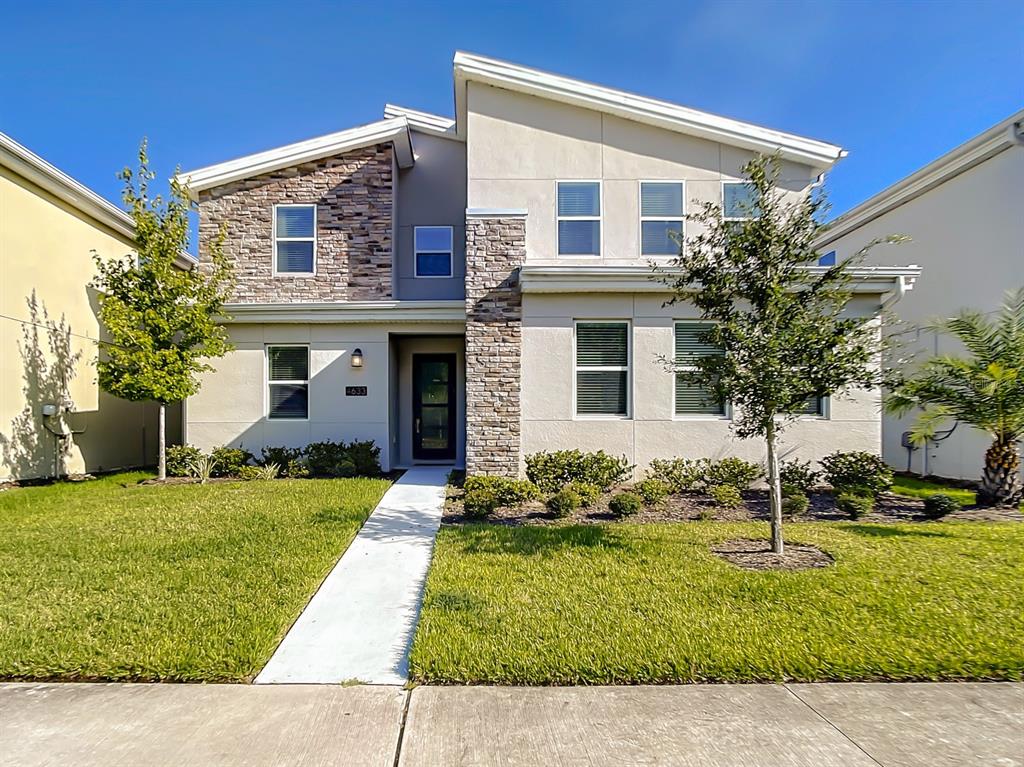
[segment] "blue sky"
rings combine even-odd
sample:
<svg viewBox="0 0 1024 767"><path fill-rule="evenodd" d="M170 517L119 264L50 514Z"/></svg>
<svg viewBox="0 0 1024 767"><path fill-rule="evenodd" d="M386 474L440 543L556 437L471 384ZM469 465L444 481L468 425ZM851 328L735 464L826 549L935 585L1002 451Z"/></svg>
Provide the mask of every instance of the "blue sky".
<svg viewBox="0 0 1024 767"><path fill-rule="evenodd" d="M829 177L833 212L839 213L1024 106L1024 4L1018 0L902 2L572 2L452 3L161 2L109 3L98 1L11 3L4 6L4 44L0 52L0 129L104 196L119 201L118 169L133 162L139 139L148 135L154 168L166 177L177 163L187 169L379 119L385 101L449 115L452 111L451 58L457 48L489 55L840 144L851 151Z"/></svg>

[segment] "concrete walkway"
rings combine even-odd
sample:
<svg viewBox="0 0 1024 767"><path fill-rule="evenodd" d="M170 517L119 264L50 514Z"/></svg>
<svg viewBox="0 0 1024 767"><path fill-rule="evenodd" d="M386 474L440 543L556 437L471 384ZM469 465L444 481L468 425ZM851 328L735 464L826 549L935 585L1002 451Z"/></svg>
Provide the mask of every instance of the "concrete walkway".
<svg viewBox="0 0 1024 767"><path fill-rule="evenodd" d="M422 600L422 592L444 501L447 467L416 467L406 472L385 495L255 680L256 684L285 683L308 683L331 684L354 681L375 684L403 684L407 679L408 655Z"/></svg>
<svg viewBox="0 0 1024 767"><path fill-rule="evenodd" d="M316 765L427 767L467 765L557 765L561 767L608 767L624 765L668 765L712 767L1021 767L1024 763L1024 686L1017 684L859 684L550 688L420 687L409 691L387 686L26 684L0 684L0 765L88 767L198 764L210 767Z"/></svg>

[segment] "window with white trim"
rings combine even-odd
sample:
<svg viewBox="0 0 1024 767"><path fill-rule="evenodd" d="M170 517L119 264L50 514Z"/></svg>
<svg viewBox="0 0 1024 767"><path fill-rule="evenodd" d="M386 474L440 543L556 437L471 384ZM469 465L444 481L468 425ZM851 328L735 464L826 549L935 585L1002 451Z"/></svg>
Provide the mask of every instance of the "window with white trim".
<svg viewBox="0 0 1024 767"><path fill-rule="evenodd" d="M308 419L309 362L309 347L304 345L276 345L267 347L268 395L268 419Z"/></svg>
<svg viewBox="0 0 1024 767"><path fill-rule="evenodd" d="M803 405L793 410L793 414L816 417L824 417L825 413L826 399L824 396L813 395L807 399Z"/></svg>
<svg viewBox="0 0 1024 767"><path fill-rule="evenodd" d="M723 219L740 221L758 217L760 213L756 186L748 182L724 182L723 187Z"/></svg>
<svg viewBox="0 0 1024 767"><path fill-rule="evenodd" d="M575 348L575 366L576 414L580 416L610 416L627 417L629 412L629 378L630 368L629 323L620 321L578 321L575 326L576 341Z"/></svg>
<svg viewBox="0 0 1024 767"><path fill-rule="evenodd" d="M674 409L675 415L688 416L694 415L713 416L726 416L726 404L717 399L714 392L706 386L696 383L689 379L686 373L698 370L697 361L702 358L723 355L722 349L706 340L705 335L712 326L705 322L675 322L675 378Z"/></svg>
<svg viewBox="0 0 1024 767"><path fill-rule="evenodd" d="M415 226L414 231L414 249L415 253L414 268L415 277L426 277L431 278L452 277L453 228L449 226Z"/></svg>
<svg viewBox="0 0 1024 767"><path fill-rule="evenodd" d="M580 181L564 182L559 181L557 185L557 251L559 256L598 256L601 251L601 182Z"/></svg>
<svg viewBox="0 0 1024 767"><path fill-rule="evenodd" d="M316 253L316 205L296 204L283 204L274 206L274 274L314 274Z"/></svg>
<svg viewBox="0 0 1024 767"><path fill-rule="evenodd" d="M680 182L640 182L640 232L641 256L679 256L684 227L683 201L684 197L684 185Z"/></svg>

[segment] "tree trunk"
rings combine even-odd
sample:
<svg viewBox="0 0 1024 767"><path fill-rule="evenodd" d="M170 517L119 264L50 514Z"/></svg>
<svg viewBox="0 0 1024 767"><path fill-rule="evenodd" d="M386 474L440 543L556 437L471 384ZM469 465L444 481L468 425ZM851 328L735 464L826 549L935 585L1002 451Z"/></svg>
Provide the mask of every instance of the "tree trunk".
<svg viewBox="0 0 1024 767"><path fill-rule="evenodd" d="M1020 456L1017 442L1000 435L985 453L985 464L977 499L980 506L1013 506L1021 499L1020 464Z"/></svg>
<svg viewBox="0 0 1024 767"><path fill-rule="evenodd" d="M166 479L166 405L163 402L159 403L158 428L158 480L163 481Z"/></svg>
<svg viewBox="0 0 1024 767"><path fill-rule="evenodd" d="M769 490L771 526L771 543L773 552L780 555L784 553L784 545L782 531L782 510L781 487L779 465L776 450L776 437L774 421L769 427L766 434L767 454L767 479Z"/></svg>

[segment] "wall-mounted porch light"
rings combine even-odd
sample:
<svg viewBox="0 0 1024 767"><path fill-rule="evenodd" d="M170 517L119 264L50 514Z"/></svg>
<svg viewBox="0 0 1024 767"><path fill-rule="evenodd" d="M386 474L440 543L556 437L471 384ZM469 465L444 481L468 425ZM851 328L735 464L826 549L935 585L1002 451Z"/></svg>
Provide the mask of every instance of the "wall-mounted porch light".
<svg viewBox="0 0 1024 767"><path fill-rule="evenodd" d="M355 368L359 368L363 366L363 354L361 348L357 348L352 351L351 357L351 366Z"/></svg>

